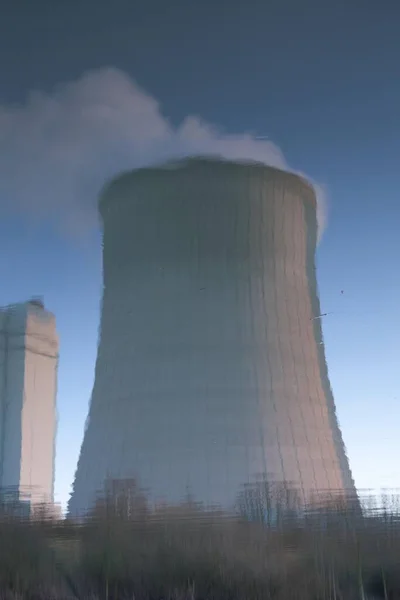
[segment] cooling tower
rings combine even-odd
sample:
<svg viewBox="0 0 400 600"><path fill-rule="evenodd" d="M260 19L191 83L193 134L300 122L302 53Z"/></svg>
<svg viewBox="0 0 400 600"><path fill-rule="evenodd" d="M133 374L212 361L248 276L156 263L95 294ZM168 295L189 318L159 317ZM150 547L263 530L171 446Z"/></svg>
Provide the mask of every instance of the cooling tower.
<svg viewBox="0 0 400 600"><path fill-rule="evenodd" d="M155 168L145 168L121 175L107 186L99 203L104 226L103 251L104 286L100 337L91 406L70 503L71 515L87 510L108 480L135 480L153 502L179 503L189 494L199 502L231 509L242 489L262 481L291 485L305 501L325 492L355 491L335 411L324 354L314 258L317 234L316 199L312 187L300 177L264 165L195 158Z"/></svg>

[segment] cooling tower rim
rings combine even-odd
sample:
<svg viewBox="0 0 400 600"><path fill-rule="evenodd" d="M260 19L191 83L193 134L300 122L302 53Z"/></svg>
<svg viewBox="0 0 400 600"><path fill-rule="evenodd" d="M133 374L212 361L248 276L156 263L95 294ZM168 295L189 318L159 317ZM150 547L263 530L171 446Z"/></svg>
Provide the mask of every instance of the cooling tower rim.
<svg viewBox="0 0 400 600"><path fill-rule="evenodd" d="M212 155L199 155L178 159L174 159L151 165L124 171L120 173L107 182L105 184L100 194L98 205L101 214L108 203L115 200L116 193L120 187L125 186L132 182L156 173L186 169L207 168L218 168L223 172L234 168L239 169L253 170L256 174L258 172L268 173L276 178L280 178L287 183L289 182L298 186L300 185L316 206L317 202L314 186L303 176L291 171L268 165L260 161L232 159L228 159Z"/></svg>

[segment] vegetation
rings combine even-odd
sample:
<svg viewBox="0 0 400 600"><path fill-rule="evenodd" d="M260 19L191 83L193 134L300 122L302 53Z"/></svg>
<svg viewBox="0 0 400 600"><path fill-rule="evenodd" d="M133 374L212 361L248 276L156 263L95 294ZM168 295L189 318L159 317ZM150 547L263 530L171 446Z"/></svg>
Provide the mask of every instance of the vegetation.
<svg viewBox="0 0 400 600"><path fill-rule="evenodd" d="M396 505L393 501L381 511L349 511L337 506L304 514L297 518L282 510L272 524L262 517L226 516L217 511L205 511L189 500L180 507L160 507L150 510L143 498L134 499L116 495L97 505L93 515L82 523L50 520L43 510L33 521L3 513L0 522L0 599L77 599L138 600L269 600L303 600L400 599L400 521Z"/></svg>

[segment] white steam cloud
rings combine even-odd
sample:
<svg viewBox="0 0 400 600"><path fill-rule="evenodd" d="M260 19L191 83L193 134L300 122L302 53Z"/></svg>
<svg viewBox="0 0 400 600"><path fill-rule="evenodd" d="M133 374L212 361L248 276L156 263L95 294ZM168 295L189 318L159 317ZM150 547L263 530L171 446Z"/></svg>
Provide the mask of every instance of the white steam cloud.
<svg viewBox="0 0 400 600"><path fill-rule="evenodd" d="M39 92L31 92L25 104L16 106L0 105L0 215L7 211L17 211L34 218L49 218L71 231L80 232L97 225L97 196L105 181L122 170L153 164L159 161L199 154L217 154L229 159L252 159L290 171L280 149L270 141L247 135L226 135L194 116L187 116L179 127L174 128L161 113L159 104L124 73L114 68L89 71L76 81L60 85L49 95ZM321 235L325 221L324 191L314 183L319 201L319 230Z"/></svg>

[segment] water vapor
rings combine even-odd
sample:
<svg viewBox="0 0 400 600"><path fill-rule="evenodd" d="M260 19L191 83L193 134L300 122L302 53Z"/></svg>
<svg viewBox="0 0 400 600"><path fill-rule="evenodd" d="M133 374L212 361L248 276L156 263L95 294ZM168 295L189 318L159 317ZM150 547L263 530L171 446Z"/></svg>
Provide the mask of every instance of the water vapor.
<svg viewBox="0 0 400 600"><path fill-rule="evenodd" d="M158 102L123 72L114 68L106 68L87 72L75 81L59 85L49 94L36 91L29 94L24 105L0 105L0 215L10 211L20 212L30 218L49 219L71 233L83 233L98 225L97 196L105 181L123 170L149 165L165 160L199 154L216 154L229 159L252 159L287 170L291 170L278 146L267 139L260 139L248 134L225 134L196 116L187 116L179 126L175 127L163 116ZM320 235L325 222L324 191L315 184L319 202Z"/></svg>

